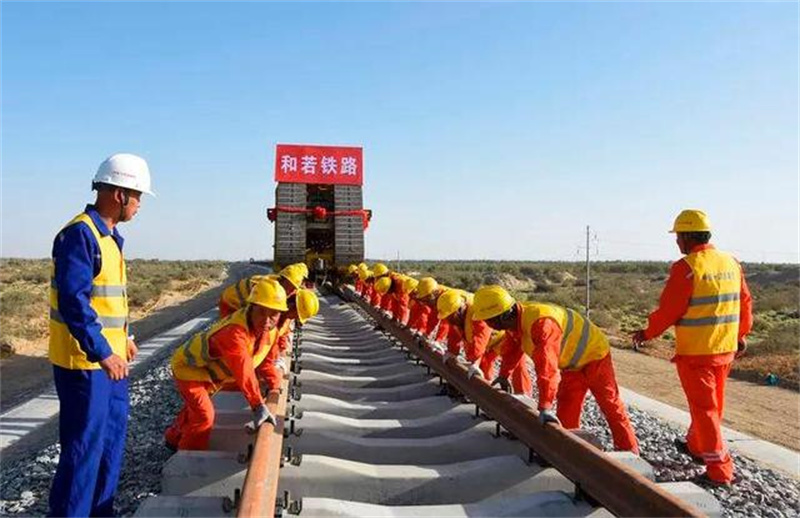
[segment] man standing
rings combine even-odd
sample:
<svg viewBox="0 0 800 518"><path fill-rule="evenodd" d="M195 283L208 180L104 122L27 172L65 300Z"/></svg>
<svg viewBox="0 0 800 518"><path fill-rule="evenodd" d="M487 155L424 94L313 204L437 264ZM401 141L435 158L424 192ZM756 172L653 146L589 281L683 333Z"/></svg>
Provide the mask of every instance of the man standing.
<svg viewBox="0 0 800 518"><path fill-rule="evenodd" d="M633 333L633 340L636 345L659 336L671 326L675 325L676 353L673 359L689 406L691 422L685 441L676 441L677 449L706 465L706 473L700 478L714 485L730 485L734 480L734 465L721 433L720 423L723 416L725 383L734 359L744 354L746 347L745 338L752 328L752 301L741 266L731 255L717 250L709 243L711 236L711 225L705 213L698 210L684 210L677 217L671 232L677 235L676 242L684 258L672 264L669 277L660 298L660 307L649 315L648 328Z"/></svg>
<svg viewBox="0 0 800 518"><path fill-rule="evenodd" d="M149 167L144 159L132 154L114 154L101 164L93 180L92 189L97 191L96 201L68 223L56 236L52 250L49 355L54 371L54 380L60 404L59 423L60 456L50 495L50 514L54 516L114 516L113 504L124 452L128 412L128 363L136 355L137 347L128 335L128 307L126 291L126 267L122 252L123 240L116 227L118 223L130 221L139 211L142 193L152 194Z"/></svg>

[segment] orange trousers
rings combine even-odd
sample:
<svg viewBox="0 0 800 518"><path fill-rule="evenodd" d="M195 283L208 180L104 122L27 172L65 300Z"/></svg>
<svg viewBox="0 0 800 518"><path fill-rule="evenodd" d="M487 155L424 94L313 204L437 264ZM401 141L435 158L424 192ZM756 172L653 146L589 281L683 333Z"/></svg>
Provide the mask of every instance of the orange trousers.
<svg viewBox="0 0 800 518"><path fill-rule="evenodd" d="M689 406L691 421L687 436L688 447L692 454L702 458L705 462L707 476L712 480L723 483L731 482L734 477L734 467L732 459L722 436L721 423L723 417L725 384L731 368L732 363L720 365L704 365L694 361L690 358L676 358L677 371Z"/></svg>
<svg viewBox="0 0 800 518"><path fill-rule="evenodd" d="M591 391L599 406L609 426L613 438L614 448L621 451L639 452L638 442L624 405L621 401L610 354L603 358L589 363L579 370L573 371L562 371L557 396L557 415L564 428L571 429L580 428L580 420L587 391Z"/></svg>
<svg viewBox="0 0 800 518"><path fill-rule="evenodd" d="M530 368L528 356L523 354L520 359L519 363L511 370L510 377L510 382L515 394L520 394L531 397L533 392L533 381L530 374ZM479 366L484 375L484 379L490 382L495 379L495 367L496 359L500 356L498 352L493 349L485 352L481 359Z"/></svg>
<svg viewBox="0 0 800 518"><path fill-rule="evenodd" d="M200 381L185 381L175 379L176 385L179 393L184 401L184 405L169 428L165 431L165 439L168 444L180 450L207 450L215 416L215 411L211 399L212 384Z"/></svg>

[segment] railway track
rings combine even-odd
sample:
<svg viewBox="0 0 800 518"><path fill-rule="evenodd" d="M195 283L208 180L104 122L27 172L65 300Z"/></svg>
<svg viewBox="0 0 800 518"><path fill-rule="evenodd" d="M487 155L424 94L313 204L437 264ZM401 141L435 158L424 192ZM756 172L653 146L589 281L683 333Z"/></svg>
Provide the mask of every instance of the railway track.
<svg viewBox="0 0 800 518"><path fill-rule="evenodd" d="M653 470L642 460L627 453L604 453L581 435L553 426L539 426L532 402L494 389L481 379L467 380L464 367L452 359L446 363L406 331L347 291L342 294L351 304L331 295L322 299L320 314L295 334L291 374L280 390L269 394L268 404L278 418L277 425L263 425L255 436L247 434L243 426L251 417L244 398L236 392L218 393L214 399L217 415L209 452L178 452L163 466L162 495L149 498L139 507L136 516L448 516L699 516L721 512L715 498L690 483L655 484L651 479Z"/></svg>

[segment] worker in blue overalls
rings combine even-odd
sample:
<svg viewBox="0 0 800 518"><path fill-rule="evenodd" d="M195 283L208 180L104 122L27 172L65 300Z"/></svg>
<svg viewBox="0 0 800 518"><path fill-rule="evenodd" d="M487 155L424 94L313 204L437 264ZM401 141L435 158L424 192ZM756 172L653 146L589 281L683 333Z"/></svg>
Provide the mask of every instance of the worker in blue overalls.
<svg viewBox="0 0 800 518"><path fill-rule="evenodd" d="M142 193L152 194L149 167L143 158L129 154L114 154L101 164L91 186L97 193L96 202L71 220L56 236L52 250L49 357L53 364L55 384L60 403L59 426L60 456L50 495L50 515L55 516L114 516L113 504L124 452L128 412L128 364L136 356L137 348L128 331L128 311L125 262L122 254L123 240L116 227L118 223L130 221L139 211Z"/></svg>

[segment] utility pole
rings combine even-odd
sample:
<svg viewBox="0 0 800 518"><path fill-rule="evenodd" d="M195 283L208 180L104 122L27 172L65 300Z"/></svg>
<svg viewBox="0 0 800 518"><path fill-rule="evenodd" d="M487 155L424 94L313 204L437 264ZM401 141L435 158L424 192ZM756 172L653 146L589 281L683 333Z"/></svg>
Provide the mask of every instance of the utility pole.
<svg viewBox="0 0 800 518"><path fill-rule="evenodd" d="M590 243L590 228L587 224L586 229L586 277L585 308L585 314L588 319L590 310Z"/></svg>

